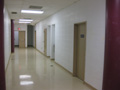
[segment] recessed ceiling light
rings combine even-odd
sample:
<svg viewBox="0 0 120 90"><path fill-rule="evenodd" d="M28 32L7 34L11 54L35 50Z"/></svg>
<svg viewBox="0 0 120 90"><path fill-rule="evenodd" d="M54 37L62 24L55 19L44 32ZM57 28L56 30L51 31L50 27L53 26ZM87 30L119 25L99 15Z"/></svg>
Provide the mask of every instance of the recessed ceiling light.
<svg viewBox="0 0 120 90"><path fill-rule="evenodd" d="M31 75L20 75L19 78L22 79L26 79L31 78Z"/></svg>
<svg viewBox="0 0 120 90"><path fill-rule="evenodd" d="M20 85L31 85L35 83L32 81L22 81L21 80Z"/></svg>
<svg viewBox="0 0 120 90"><path fill-rule="evenodd" d="M41 11L29 10L21 10L21 13L25 13L38 14L43 14L44 12L45 11Z"/></svg>
<svg viewBox="0 0 120 90"><path fill-rule="evenodd" d="M19 23L32 23L30 22L25 22L19 21Z"/></svg>
<svg viewBox="0 0 120 90"><path fill-rule="evenodd" d="M19 19L19 21L26 22L32 22L34 20L30 19Z"/></svg>

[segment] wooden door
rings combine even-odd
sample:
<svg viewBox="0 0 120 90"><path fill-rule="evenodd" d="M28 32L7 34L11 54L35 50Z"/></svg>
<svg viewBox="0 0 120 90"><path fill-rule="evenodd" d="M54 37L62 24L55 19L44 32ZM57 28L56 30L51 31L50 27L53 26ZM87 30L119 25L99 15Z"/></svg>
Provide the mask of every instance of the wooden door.
<svg viewBox="0 0 120 90"><path fill-rule="evenodd" d="M19 47L21 48L25 48L25 31L19 31Z"/></svg>
<svg viewBox="0 0 120 90"><path fill-rule="evenodd" d="M76 32L76 38L75 39L76 41L75 45L76 47L74 56L76 54L75 58L73 59L76 59L76 62L74 66L76 66L75 70L76 68L75 72L76 70L76 76L82 80L84 81L85 71L85 58L86 44L86 23L80 23L82 24L78 24L74 27L77 27L75 28Z"/></svg>
<svg viewBox="0 0 120 90"><path fill-rule="evenodd" d="M44 29L44 54L47 55L47 29Z"/></svg>

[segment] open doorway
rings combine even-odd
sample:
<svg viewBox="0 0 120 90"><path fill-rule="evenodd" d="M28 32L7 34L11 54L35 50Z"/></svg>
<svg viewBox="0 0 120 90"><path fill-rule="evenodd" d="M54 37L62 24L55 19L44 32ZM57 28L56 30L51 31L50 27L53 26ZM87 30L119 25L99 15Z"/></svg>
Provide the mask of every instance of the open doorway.
<svg viewBox="0 0 120 90"><path fill-rule="evenodd" d="M52 30L50 30L50 59L55 59L55 24L52 25Z"/></svg>
<svg viewBox="0 0 120 90"><path fill-rule="evenodd" d="M85 74L85 59L86 45L86 22L82 22L84 23L76 24L74 26L74 63L73 67L74 65L73 71L73 75L77 77L83 81L84 81L85 76L84 78Z"/></svg>
<svg viewBox="0 0 120 90"><path fill-rule="evenodd" d="M28 25L27 28L27 39L28 47L33 47L33 38L34 26L30 25Z"/></svg>

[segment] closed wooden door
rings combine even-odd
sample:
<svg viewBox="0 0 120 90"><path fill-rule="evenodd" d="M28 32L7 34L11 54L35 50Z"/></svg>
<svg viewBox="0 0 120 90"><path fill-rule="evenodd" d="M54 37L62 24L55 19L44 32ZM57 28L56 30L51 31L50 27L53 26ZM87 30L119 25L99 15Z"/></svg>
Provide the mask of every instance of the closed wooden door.
<svg viewBox="0 0 120 90"><path fill-rule="evenodd" d="M85 55L86 41L86 25L87 24L83 23L78 25L78 29L77 42L78 42L77 45L77 76L82 80L84 80L85 66Z"/></svg>
<svg viewBox="0 0 120 90"><path fill-rule="evenodd" d="M86 44L86 23L83 23L75 25L75 40L74 38L75 41L74 46L75 44L74 51L74 75L78 77L79 78L84 81L85 71L85 58Z"/></svg>
<svg viewBox="0 0 120 90"><path fill-rule="evenodd" d="M20 31L19 34L19 47L21 48L25 48L25 31Z"/></svg>
<svg viewBox="0 0 120 90"><path fill-rule="evenodd" d="M45 29L44 32L44 54L47 55L47 29Z"/></svg>

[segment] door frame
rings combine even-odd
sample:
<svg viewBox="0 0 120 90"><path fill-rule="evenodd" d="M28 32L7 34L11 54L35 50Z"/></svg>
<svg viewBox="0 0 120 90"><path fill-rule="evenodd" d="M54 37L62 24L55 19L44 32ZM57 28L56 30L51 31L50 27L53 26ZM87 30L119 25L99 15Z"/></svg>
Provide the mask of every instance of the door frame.
<svg viewBox="0 0 120 90"><path fill-rule="evenodd" d="M78 31L78 25L85 23L86 24L86 37L87 37L87 22L85 21L84 22L76 23L74 24L74 45L73 45L74 47L73 47L73 53L75 53L73 54L73 75L74 77L77 77L77 31ZM86 61L86 46L85 46L85 61ZM84 80L85 80L85 67L84 67ZM85 44L86 45L86 44ZM86 65L85 65L86 66Z"/></svg>

